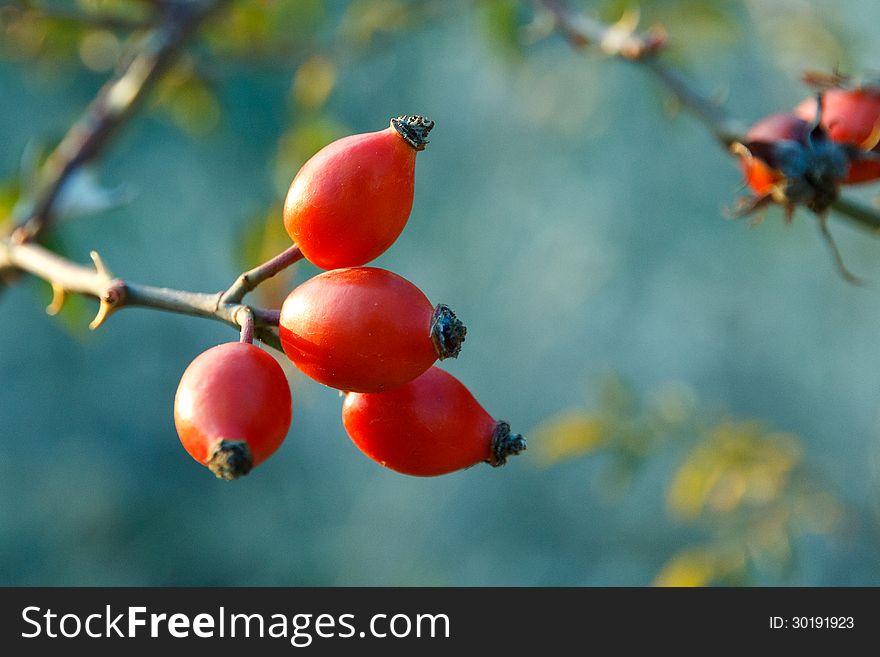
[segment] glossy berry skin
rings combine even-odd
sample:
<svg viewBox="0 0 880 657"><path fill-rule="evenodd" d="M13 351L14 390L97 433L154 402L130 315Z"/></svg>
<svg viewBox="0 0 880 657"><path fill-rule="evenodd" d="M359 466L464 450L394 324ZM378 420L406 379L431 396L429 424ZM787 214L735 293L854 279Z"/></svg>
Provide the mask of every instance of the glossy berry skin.
<svg viewBox="0 0 880 657"><path fill-rule="evenodd" d="M803 144L810 130L810 124L795 114L789 113L779 113L764 118L753 125L746 135L746 142L764 142L769 144L784 141L789 141ZM759 157L741 158L741 166L746 183L758 197L766 196L772 191L773 187L783 180L784 175L778 170Z"/></svg>
<svg viewBox="0 0 880 657"><path fill-rule="evenodd" d="M200 354L185 370L176 393L174 408L174 420L182 445L196 461L208 467L220 478L233 479L244 474L267 459L283 442L291 423L291 394L283 370L273 357L252 344L235 342L218 345Z"/></svg>
<svg viewBox="0 0 880 657"><path fill-rule="evenodd" d="M326 146L305 163L292 182L283 207L284 225L289 235L309 261L324 269L330 269L363 265L379 256L397 239L408 220L413 202L416 154L427 143L426 134L434 124L420 117L399 117L385 130L342 138Z"/></svg>
<svg viewBox="0 0 880 657"><path fill-rule="evenodd" d="M439 358L457 356L465 330L449 309L441 305L435 309L424 294L413 284L394 273L378 268L356 267L329 271L310 279L293 290L282 305L280 320L280 337L285 353L304 374L321 383L344 391L377 392L404 384L428 369Z"/></svg>
<svg viewBox="0 0 880 657"><path fill-rule="evenodd" d="M436 476L463 469L485 461L495 466L504 465L507 457L525 450L525 441L520 435L511 435L507 423L494 420L460 381L450 374L435 366L414 380L393 390L371 394L348 393L343 406L342 419L347 433L356 446L370 458L382 465L403 474L418 476Z"/></svg>
<svg viewBox="0 0 880 657"><path fill-rule="evenodd" d="M853 89L833 88L822 92L822 112L821 123L832 141L853 146L880 154L880 87L864 87ZM880 179L880 162L864 160L853 160L848 175L842 182L848 184L867 182ZM808 98L797 106L795 113L806 120L812 120L816 115L816 98Z"/></svg>

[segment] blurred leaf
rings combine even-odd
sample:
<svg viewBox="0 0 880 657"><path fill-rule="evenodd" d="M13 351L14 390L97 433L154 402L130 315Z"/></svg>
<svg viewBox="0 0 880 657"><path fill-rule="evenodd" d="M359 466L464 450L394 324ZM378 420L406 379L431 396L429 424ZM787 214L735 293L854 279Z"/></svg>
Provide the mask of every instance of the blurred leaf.
<svg viewBox="0 0 880 657"><path fill-rule="evenodd" d="M368 46L380 35L402 30L409 26L411 17L409 13L410 5L402 0L353 0L347 8L340 23L339 32L343 39L350 42L356 47L362 48Z"/></svg>
<svg viewBox="0 0 880 657"><path fill-rule="evenodd" d="M150 3L139 0L76 0L76 4L85 14L89 14L107 16L112 16L134 20L146 20L149 16L151 10Z"/></svg>
<svg viewBox="0 0 880 657"><path fill-rule="evenodd" d="M757 505L766 504L779 497L788 482L788 476L800 459L800 450L796 437L782 433L766 434L758 422L728 423L718 425L709 431L707 439L693 449L677 472L670 487L667 498L670 511L683 519L693 519L707 509L721 513L731 512L745 502Z"/></svg>
<svg viewBox="0 0 880 657"><path fill-rule="evenodd" d="M3 37L0 41L4 54L19 59L31 59L44 58L52 60L54 64L68 62L77 51L80 39L85 30L81 25L53 18L46 18L36 11L11 8L1 12Z"/></svg>
<svg viewBox="0 0 880 657"><path fill-rule="evenodd" d="M5 235L12 227L12 222L14 221L13 210L16 206L20 195L20 182L18 177L13 177L0 182L0 235Z"/></svg>
<svg viewBox="0 0 880 657"><path fill-rule="evenodd" d="M0 8L0 47L5 54L19 59L34 59L50 62L55 66L71 63L77 54L87 67L98 72L108 71L115 65L122 47L120 39L113 30L127 32L148 22L152 10L147 3L135 0L99 1L79 0L75 3L21 3Z"/></svg>
<svg viewBox="0 0 880 657"><path fill-rule="evenodd" d="M606 431L601 420L585 413L571 412L551 420L537 427L533 432L533 443L537 449L538 459L548 466L562 461L587 455L594 452L604 444L606 437Z"/></svg>
<svg viewBox="0 0 880 657"><path fill-rule="evenodd" d="M101 29L88 31L79 42L79 55L81 60L86 67L96 72L105 72L114 68L120 56L122 49L121 41L112 31Z"/></svg>
<svg viewBox="0 0 880 657"><path fill-rule="evenodd" d="M294 77L292 90L294 102L301 107L311 110L316 110L323 106L335 86L336 80L336 67L334 62L325 57L315 55L306 60L297 70Z"/></svg>
<svg viewBox="0 0 880 657"><path fill-rule="evenodd" d="M788 72L794 78L809 69L830 70L852 70L855 59L852 49L857 42L852 33L845 26L837 3L826 0L819 2L803 2L799 0L778 0L772 3L750 0L743 4L749 13L751 21L750 27L758 31L769 51L769 61Z"/></svg>
<svg viewBox="0 0 880 657"><path fill-rule="evenodd" d="M151 104L153 108L164 111L178 127L193 135L204 135L214 129L218 123L221 115L220 104L207 82L199 76L191 59L184 57L159 81L153 93Z"/></svg>
<svg viewBox="0 0 880 657"><path fill-rule="evenodd" d="M241 238L235 241L238 248L236 255L237 266L244 272L266 261L291 246L291 240L283 226L281 205L273 205L264 213L255 215L246 221L242 228ZM260 305L278 309L291 289L297 266L293 265L263 283L253 292Z"/></svg>
<svg viewBox="0 0 880 657"><path fill-rule="evenodd" d="M478 4L478 13L482 28L489 40L501 54L507 56L520 55L522 50L521 31L528 18L525 10L527 5L519 0L481 0Z"/></svg>
<svg viewBox="0 0 880 657"><path fill-rule="evenodd" d="M701 587L710 584L715 577L716 573L713 555L704 549L691 548L683 551L671 558L654 579L653 586L662 587Z"/></svg>
<svg viewBox="0 0 880 657"><path fill-rule="evenodd" d="M747 565L745 554L736 547L724 545L715 545L704 547L686 548L674 555L664 566L651 584L658 587L701 587L716 583L729 583L741 580L745 573Z"/></svg>
<svg viewBox="0 0 880 657"><path fill-rule="evenodd" d="M279 50L288 50L294 45L313 40L326 19L326 5L320 0L298 0L294 2L287 0L238 0L205 29L205 40L215 51L229 53L240 56L263 55Z"/></svg>
<svg viewBox="0 0 880 657"><path fill-rule="evenodd" d="M300 117L292 127L283 134L279 140L275 160L275 173L274 178L276 186L280 193L286 192L293 178L302 165L319 150L331 142L345 135L350 131L342 124L324 116Z"/></svg>

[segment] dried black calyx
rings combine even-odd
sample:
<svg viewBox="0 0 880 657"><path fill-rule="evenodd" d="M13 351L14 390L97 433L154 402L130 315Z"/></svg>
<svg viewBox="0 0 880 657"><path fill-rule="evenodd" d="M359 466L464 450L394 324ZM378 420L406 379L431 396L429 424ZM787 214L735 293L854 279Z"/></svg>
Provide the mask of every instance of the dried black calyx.
<svg viewBox="0 0 880 657"><path fill-rule="evenodd" d="M209 458L207 464L208 468L219 478L226 480L233 480L249 473L253 467L253 459L251 451L247 443L241 440L222 440L215 448Z"/></svg>
<svg viewBox="0 0 880 657"><path fill-rule="evenodd" d="M444 304L438 304L433 313L431 322L430 331L432 341L439 359L455 358L460 354L462 344L465 340L467 330L465 325L459 320L451 309Z"/></svg>
<svg viewBox="0 0 880 657"><path fill-rule="evenodd" d="M403 115L391 119L391 125L406 142L416 150L420 151L424 150L428 142L427 137L431 130L434 126L434 122L420 115Z"/></svg>
<svg viewBox="0 0 880 657"><path fill-rule="evenodd" d="M527 449L526 439L521 434L512 434L508 423L504 421L498 421L492 440L492 455L487 462L494 467L499 467L505 465L509 456L517 455Z"/></svg>

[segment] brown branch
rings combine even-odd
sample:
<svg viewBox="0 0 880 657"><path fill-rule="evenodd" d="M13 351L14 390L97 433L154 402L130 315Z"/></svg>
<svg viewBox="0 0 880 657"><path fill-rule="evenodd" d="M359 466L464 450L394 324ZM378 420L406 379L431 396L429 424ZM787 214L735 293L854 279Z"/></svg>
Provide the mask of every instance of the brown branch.
<svg viewBox="0 0 880 657"><path fill-rule="evenodd" d="M229 0L177 0L162 3L158 25L144 36L128 59L121 64L113 78L102 87L81 118L70 129L42 167L38 188L28 204L16 233L16 240L22 242L38 238L51 224L53 205L68 178L79 166L96 158L106 146L115 132L126 122L155 83L173 62L183 46L206 17L229 2Z"/></svg>
<svg viewBox="0 0 880 657"><path fill-rule="evenodd" d="M850 199L840 197L832 203L831 208L839 214L848 218L854 222L858 226L874 234L880 234L880 212L875 208L861 204Z"/></svg>
<svg viewBox="0 0 880 657"><path fill-rule="evenodd" d="M274 276L304 257L298 246L294 245L266 262L240 275L236 280L222 295L221 301L225 303L239 303L246 295L264 281Z"/></svg>
<svg viewBox="0 0 880 657"><path fill-rule="evenodd" d="M573 12L560 0L535 0L536 4L550 12L555 22L556 29L577 49L596 44L608 55L638 64L651 73L670 91L682 107L701 120L726 150L734 143L743 141L744 127L720 106L695 89L692 84L676 71L657 58L666 43L661 33L656 31L644 34L636 31L635 21L625 18L615 25L608 25L580 13ZM840 197L830 206L840 215L874 233L880 233L880 211Z"/></svg>
<svg viewBox="0 0 880 657"><path fill-rule="evenodd" d="M144 285L114 277L98 255L92 252L94 267L83 266L66 259L35 243L18 244L0 240L0 269L15 268L34 275L50 283L55 293L49 312L59 311L65 294L76 293L97 298L100 302L100 308L90 328L97 328L115 311L125 307L147 307L165 311L217 320L238 328L242 312L253 317L255 335L269 346L281 350L280 340L271 327L277 326L279 318L278 310L256 308L238 303L226 303L221 300L223 293L201 293Z"/></svg>

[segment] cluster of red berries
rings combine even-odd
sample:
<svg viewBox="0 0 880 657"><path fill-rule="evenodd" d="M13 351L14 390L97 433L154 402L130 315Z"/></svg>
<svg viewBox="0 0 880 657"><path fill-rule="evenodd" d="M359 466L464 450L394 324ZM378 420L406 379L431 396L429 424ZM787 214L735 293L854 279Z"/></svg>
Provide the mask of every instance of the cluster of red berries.
<svg viewBox="0 0 880 657"><path fill-rule="evenodd" d="M756 196L750 209L773 202L783 204L790 213L798 205L804 205L817 212L824 212L836 198L839 186L880 180L880 86L868 83L852 84L840 77L818 79L815 75L809 79L823 88L815 96L805 99L791 112L774 114L759 121L748 131L744 143L734 145L734 149L741 157L741 165L746 182Z"/></svg>
<svg viewBox="0 0 880 657"><path fill-rule="evenodd" d="M362 266L384 252L401 234L412 209L416 153L424 149L433 123L419 116L400 116L385 130L346 137L327 145L303 165L291 184L283 209L284 227L307 260L327 271L303 283L291 292L281 307L279 330L284 352L303 373L318 382L345 392L342 420L349 437L368 457L397 472L422 476L441 475L486 461L495 467L525 449L525 440L488 414L459 380L434 366L434 362L458 355L467 330L446 305L433 306L417 286L390 271ZM174 419L185 450L221 478L234 480L269 457L283 442L291 421L291 396L283 370L272 357L247 341L219 345L199 355L184 372L176 395Z"/></svg>

